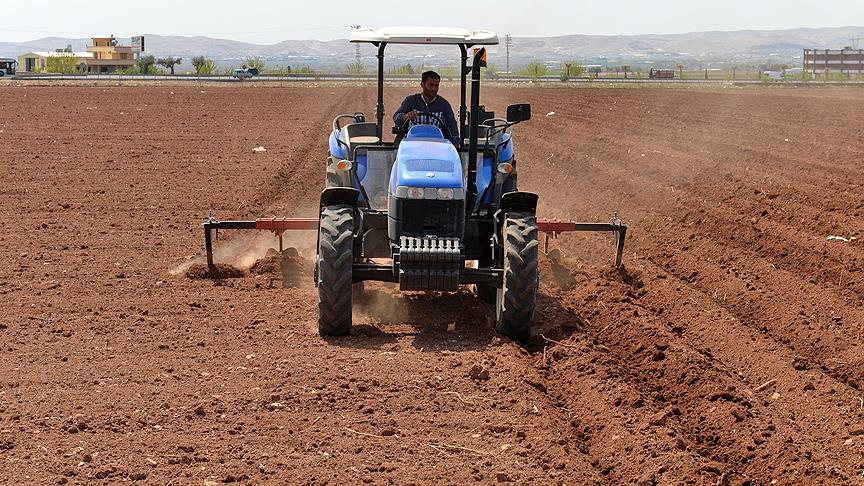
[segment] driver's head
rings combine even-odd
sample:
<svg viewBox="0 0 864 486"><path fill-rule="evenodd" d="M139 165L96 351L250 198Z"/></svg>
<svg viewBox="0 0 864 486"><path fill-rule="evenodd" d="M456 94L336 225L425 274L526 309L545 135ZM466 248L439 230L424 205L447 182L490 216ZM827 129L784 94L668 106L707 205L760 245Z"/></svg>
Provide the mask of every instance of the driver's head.
<svg viewBox="0 0 864 486"><path fill-rule="evenodd" d="M422 73L421 80L421 87L425 98L430 99L434 98L438 93L440 82L440 75L433 71L427 71Z"/></svg>

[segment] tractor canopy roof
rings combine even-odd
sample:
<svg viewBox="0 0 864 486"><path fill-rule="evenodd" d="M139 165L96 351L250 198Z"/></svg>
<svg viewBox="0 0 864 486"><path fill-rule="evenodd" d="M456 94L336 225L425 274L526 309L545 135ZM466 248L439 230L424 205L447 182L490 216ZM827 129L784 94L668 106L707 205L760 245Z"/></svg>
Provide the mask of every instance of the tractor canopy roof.
<svg viewBox="0 0 864 486"><path fill-rule="evenodd" d="M388 27L379 29L363 28L353 30L350 37L350 42L369 42L375 44L385 43L398 44L409 44L466 45L470 46L483 45L495 45L499 43L497 33L486 30L471 30L458 28L440 27Z"/></svg>

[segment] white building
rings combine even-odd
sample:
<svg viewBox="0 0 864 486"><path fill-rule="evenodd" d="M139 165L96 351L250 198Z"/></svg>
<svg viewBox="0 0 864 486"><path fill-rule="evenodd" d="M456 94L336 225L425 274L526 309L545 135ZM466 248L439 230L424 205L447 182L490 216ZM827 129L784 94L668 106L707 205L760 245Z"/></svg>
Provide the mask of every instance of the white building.
<svg viewBox="0 0 864 486"><path fill-rule="evenodd" d="M93 59L94 54L90 52L71 52L62 50L51 52L44 51L36 52L29 52L18 57L18 68L19 72L38 72L46 69L49 58L66 57L70 57L75 59L75 65L80 69L86 66L88 60Z"/></svg>

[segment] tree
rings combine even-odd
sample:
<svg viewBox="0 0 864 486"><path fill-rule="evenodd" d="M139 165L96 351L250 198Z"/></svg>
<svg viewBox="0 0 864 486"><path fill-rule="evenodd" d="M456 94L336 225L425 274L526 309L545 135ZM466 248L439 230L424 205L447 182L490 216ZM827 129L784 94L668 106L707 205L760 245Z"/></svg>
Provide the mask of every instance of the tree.
<svg viewBox="0 0 864 486"><path fill-rule="evenodd" d="M247 68L257 69L259 73L263 73L265 66L265 62L259 57L248 57L244 63Z"/></svg>
<svg viewBox="0 0 864 486"><path fill-rule="evenodd" d="M487 79L491 80L498 79L499 75L498 74L499 71L498 66L492 63L487 63L485 70L481 71L481 75L483 79Z"/></svg>
<svg viewBox="0 0 864 486"><path fill-rule="evenodd" d="M524 75L536 80L544 76L549 72L545 64L538 62L532 62L527 65L521 70L520 74Z"/></svg>
<svg viewBox="0 0 864 486"><path fill-rule="evenodd" d="M568 81L572 77L577 77L581 76L584 72L584 66L575 61L568 61L563 64L561 70L561 81Z"/></svg>
<svg viewBox="0 0 864 486"><path fill-rule="evenodd" d="M679 72L679 79L683 79L683 73L684 65L679 63L679 64L676 66Z"/></svg>
<svg viewBox="0 0 864 486"><path fill-rule="evenodd" d="M414 67L409 63L402 65L393 66L388 70L388 74L407 75L414 75L415 73ZM438 73L443 76L443 73Z"/></svg>
<svg viewBox="0 0 864 486"><path fill-rule="evenodd" d="M156 60L153 55L144 55L139 58L137 62L137 66L141 74L155 74L155 68Z"/></svg>
<svg viewBox="0 0 864 486"><path fill-rule="evenodd" d="M50 73L68 74L75 73L78 60L71 52L59 51L47 58L45 70Z"/></svg>
<svg viewBox="0 0 864 486"><path fill-rule="evenodd" d="M449 65L445 66L441 66L438 71L439 75L443 77L449 78L453 78L459 76L459 67L455 65ZM414 74L414 71L412 67L410 74Z"/></svg>
<svg viewBox="0 0 864 486"><path fill-rule="evenodd" d="M182 63L182 58L174 58L170 56L166 58L159 58L156 63L166 68L166 69L170 69L171 75L175 75L175 65Z"/></svg>
<svg viewBox="0 0 864 486"><path fill-rule="evenodd" d="M355 61L345 66L346 73L351 74L358 75L365 74L366 70L363 64Z"/></svg>
<svg viewBox="0 0 864 486"><path fill-rule="evenodd" d="M214 73L215 67L215 62L211 59L209 59L202 55L191 58L191 62L195 70L197 75L210 75Z"/></svg>
<svg viewBox="0 0 864 486"><path fill-rule="evenodd" d="M621 68L624 72L624 78L627 79L628 79L628 71L630 70L630 66L625 64L626 65L622 65Z"/></svg>

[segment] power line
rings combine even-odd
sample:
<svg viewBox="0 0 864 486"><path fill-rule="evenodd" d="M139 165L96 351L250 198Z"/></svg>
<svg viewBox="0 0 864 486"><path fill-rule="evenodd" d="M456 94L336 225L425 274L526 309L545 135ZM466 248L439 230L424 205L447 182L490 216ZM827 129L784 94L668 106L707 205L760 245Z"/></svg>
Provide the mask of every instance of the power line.
<svg viewBox="0 0 864 486"><path fill-rule="evenodd" d="M214 32L194 32L190 33L186 32L182 34L161 34L154 32L148 32L152 35L160 35L164 36L175 35L189 36L204 35L225 35L248 34L285 33L295 32L316 31L344 29L344 25L338 26L317 27L307 28L288 29L272 30L250 31ZM23 29L4 29L2 30L11 32L30 33L49 34L56 35L60 34L67 35L92 35L93 31L86 32L76 31L35 30Z"/></svg>
<svg viewBox="0 0 864 486"><path fill-rule="evenodd" d="M505 36L506 58L506 71L508 75L511 73L510 68L510 48L512 43L512 39L511 34L507 33Z"/></svg>

